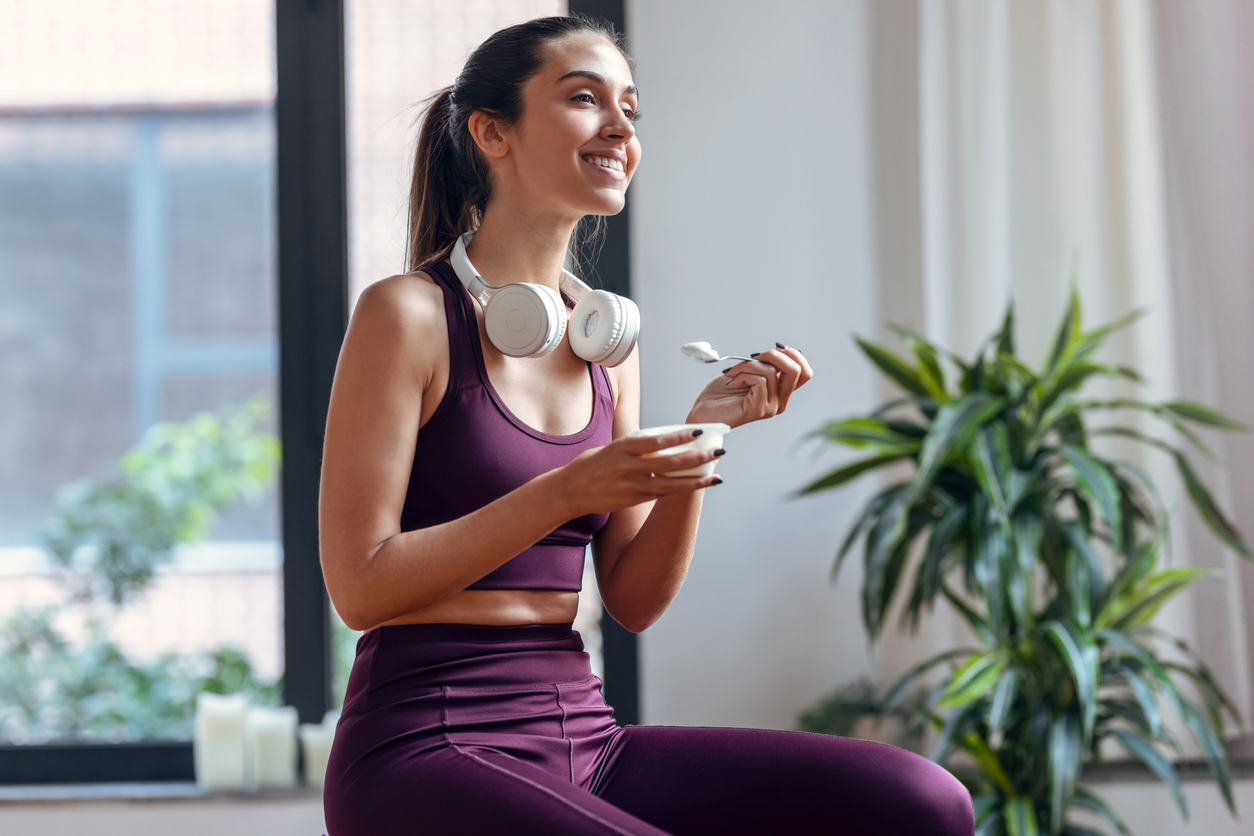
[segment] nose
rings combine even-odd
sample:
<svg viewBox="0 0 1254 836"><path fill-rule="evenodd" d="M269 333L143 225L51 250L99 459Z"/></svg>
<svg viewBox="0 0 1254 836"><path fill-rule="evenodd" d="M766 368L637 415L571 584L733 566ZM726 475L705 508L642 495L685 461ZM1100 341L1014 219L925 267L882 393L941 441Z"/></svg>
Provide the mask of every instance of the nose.
<svg viewBox="0 0 1254 836"><path fill-rule="evenodd" d="M635 133L634 123L625 115L621 109L615 109L618 118L612 119L603 126L601 134L604 139L618 139L629 142Z"/></svg>

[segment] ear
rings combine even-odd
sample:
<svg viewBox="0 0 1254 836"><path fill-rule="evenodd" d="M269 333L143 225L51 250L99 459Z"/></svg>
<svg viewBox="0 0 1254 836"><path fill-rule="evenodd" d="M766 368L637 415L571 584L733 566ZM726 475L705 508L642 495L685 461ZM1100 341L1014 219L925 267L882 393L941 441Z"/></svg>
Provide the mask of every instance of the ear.
<svg viewBox="0 0 1254 836"><path fill-rule="evenodd" d="M468 129L477 146L487 156L497 158L505 156L509 147L509 141L505 136L499 120L482 111L474 111L468 119Z"/></svg>

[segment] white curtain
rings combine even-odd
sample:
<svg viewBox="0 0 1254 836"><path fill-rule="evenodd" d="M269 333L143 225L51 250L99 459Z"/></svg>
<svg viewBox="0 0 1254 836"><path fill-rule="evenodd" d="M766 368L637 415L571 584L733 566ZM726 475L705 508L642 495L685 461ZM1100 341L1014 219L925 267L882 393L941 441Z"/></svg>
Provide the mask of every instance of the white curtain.
<svg viewBox="0 0 1254 836"><path fill-rule="evenodd" d="M1064 308L1074 259L1088 328L1146 306L1148 315L1107 345L1109 359L1141 369L1149 385L1117 391L1154 401L1183 397L1218 406L1249 422L1254 416L1254 169L1249 148L1254 148L1254 4L1225 0L1196 4L1134 0L879 0L871 5L872 128L875 153L880 320L910 324L948 348L969 355L998 324L1009 299L1015 300L1021 352L1037 363ZM1111 452L1139 459L1155 476L1172 515L1174 564L1223 568L1226 580L1203 580L1160 615L1159 623L1200 650L1247 718L1254 714L1254 570L1222 547L1198 520L1165 456L1112 445ZM1191 457L1246 535L1254 533L1254 443L1240 437L1216 440L1225 468L1204 467L1202 456ZM889 637L879 648L880 675L887 680L917 659L962 639L953 620L940 615L920 638ZM1121 417L1171 439L1151 421L1129 414Z"/></svg>

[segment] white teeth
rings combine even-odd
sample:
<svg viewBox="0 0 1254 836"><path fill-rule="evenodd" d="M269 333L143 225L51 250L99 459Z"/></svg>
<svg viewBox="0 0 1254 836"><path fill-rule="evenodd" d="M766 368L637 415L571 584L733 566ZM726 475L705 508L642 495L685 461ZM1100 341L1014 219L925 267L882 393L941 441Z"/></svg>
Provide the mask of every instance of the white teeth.
<svg viewBox="0 0 1254 836"><path fill-rule="evenodd" d="M601 157L593 156L589 156L584 158L595 164L613 169L625 173L624 165L617 160Z"/></svg>

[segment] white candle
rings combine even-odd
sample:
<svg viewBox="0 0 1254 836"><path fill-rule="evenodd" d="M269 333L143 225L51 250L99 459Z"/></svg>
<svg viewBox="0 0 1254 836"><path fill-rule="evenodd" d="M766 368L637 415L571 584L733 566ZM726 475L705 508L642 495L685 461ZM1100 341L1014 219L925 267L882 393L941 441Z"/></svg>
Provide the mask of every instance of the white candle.
<svg viewBox="0 0 1254 836"><path fill-rule="evenodd" d="M313 787L323 787L329 756L334 737L335 727L322 724L300 724L300 737L304 758L304 780L307 785Z"/></svg>
<svg viewBox="0 0 1254 836"><path fill-rule="evenodd" d="M300 735L304 757L304 781L308 786L319 787L324 786L328 760L340 714L340 709L331 709L326 712L320 724L301 724Z"/></svg>
<svg viewBox="0 0 1254 836"><path fill-rule="evenodd" d="M194 725L193 748L194 764L197 783L206 789L242 789L245 783L245 764L244 721L247 698L241 694L226 696L201 692L197 697Z"/></svg>
<svg viewBox="0 0 1254 836"><path fill-rule="evenodd" d="M250 706L245 713L246 777L246 784L250 787L290 787L296 784L297 729L298 717L296 709L291 706L276 708L257 706Z"/></svg>

